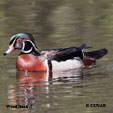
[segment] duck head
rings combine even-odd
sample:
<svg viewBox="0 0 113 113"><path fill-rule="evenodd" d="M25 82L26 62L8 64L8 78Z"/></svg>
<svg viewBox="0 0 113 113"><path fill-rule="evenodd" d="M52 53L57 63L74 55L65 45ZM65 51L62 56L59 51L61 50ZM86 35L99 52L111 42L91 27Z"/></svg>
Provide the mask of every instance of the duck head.
<svg viewBox="0 0 113 113"><path fill-rule="evenodd" d="M8 49L4 52L4 55L6 55L10 53L15 50L20 50L22 54L23 53L26 54L33 53L37 55L39 55L39 52L34 40L33 36L31 34L27 33L20 33L13 35L10 39L9 45Z"/></svg>

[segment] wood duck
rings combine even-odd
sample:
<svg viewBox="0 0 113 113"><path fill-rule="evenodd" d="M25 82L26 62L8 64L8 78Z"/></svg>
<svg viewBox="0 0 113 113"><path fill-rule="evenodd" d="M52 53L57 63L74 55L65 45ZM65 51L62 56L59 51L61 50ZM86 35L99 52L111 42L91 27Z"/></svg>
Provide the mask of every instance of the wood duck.
<svg viewBox="0 0 113 113"><path fill-rule="evenodd" d="M83 44L79 47L74 47L62 48L46 50L39 50L36 45L35 41L32 35L28 33L17 33L10 38L9 47L4 53L4 55L6 55L10 53L15 50L20 50L20 52L21 52L16 61L16 69L26 71L42 71L46 72L51 71L63 71L67 70L78 69L84 67L91 66L89 65L95 64L96 60L96 59L100 59L102 57L107 54L107 49L105 49L105 48L94 51L88 52L84 52L85 47L86 49L86 44Z"/></svg>

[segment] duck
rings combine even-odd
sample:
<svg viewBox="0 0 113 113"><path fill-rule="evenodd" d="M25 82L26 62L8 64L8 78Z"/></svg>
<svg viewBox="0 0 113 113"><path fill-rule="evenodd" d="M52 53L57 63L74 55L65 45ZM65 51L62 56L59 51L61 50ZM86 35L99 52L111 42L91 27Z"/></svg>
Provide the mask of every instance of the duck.
<svg viewBox="0 0 113 113"><path fill-rule="evenodd" d="M76 69L80 69L86 67L88 67L92 65L96 64L96 60L100 59L108 53L108 50L105 48L100 49L92 51L86 52L85 51L86 47L87 49L87 45L82 43L80 47L70 47L53 49L43 50L39 50L37 46L34 38L32 34L22 32L24 33L18 33L14 35L10 38L9 45L8 49L2 54L5 55L6 55L16 50L20 50L20 54L18 56L16 60L16 69L22 71L36 71L51 72L56 71L56 72L60 71L64 71Z"/></svg>

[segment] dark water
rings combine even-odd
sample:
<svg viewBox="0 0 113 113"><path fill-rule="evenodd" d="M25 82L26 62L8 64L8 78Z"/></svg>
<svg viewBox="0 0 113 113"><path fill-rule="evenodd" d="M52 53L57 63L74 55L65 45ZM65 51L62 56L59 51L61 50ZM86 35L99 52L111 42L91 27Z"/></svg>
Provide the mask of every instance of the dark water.
<svg viewBox="0 0 113 113"><path fill-rule="evenodd" d="M111 113L113 110L113 106L112 102L113 98L113 58L112 54L113 46L113 0L97 0L99 1L91 0L34 0L1 0L0 3L0 80L0 112L3 113L67 113ZM108 55L98 61L97 60L97 65L90 69L67 71L69 72L63 72L53 73L53 78L49 77L49 78L46 77L46 73L35 73L15 72L15 62L19 53L20 52L16 51L9 55L4 57L2 54L7 49L9 40L12 35L19 32L29 32L34 36L39 49L45 49L74 46L79 46L83 43L87 43L89 47L93 47L85 50L88 51L103 48L107 48L109 51ZM6 105L32 105L32 109L25 108L11 109L7 108ZM86 107L86 104L106 104L106 107Z"/></svg>

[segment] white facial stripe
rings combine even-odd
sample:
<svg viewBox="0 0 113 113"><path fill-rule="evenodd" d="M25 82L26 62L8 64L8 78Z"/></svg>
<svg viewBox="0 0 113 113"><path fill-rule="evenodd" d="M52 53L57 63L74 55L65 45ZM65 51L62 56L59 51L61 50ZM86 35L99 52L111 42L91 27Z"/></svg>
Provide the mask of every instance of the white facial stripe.
<svg viewBox="0 0 113 113"><path fill-rule="evenodd" d="M25 47L25 43L23 41L22 45L23 44L21 52L22 51L23 52Z"/></svg>
<svg viewBox="0 0 113 113"><path fill-rule="evenodd" d="M27 40L25 41L29 41L33 46L36 51L38 51L38 50L34 44L31 40Z"/></svg>
<svg viewBox="0 0 113 113"><path fill-rule="evenodd" d="M15 42L17 38L15 38L12 44L14 45Z"/></svg>
<svg viewBox="0 0 113 113"><path fill-rule="evenodd" d="M24 51L25 46L25 42L23 42L23 46L21 51L24 53L29 53L33 50L32 46L31 49L26 51L25 49Z"/></svg>
<svg viewBox="0 0 113 113"><path fill-rule="evenodd" d="M30 53L32 51L32 47L31 49L26 51L22 50L23 53Z"/></svg>

